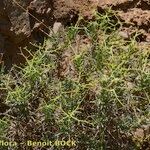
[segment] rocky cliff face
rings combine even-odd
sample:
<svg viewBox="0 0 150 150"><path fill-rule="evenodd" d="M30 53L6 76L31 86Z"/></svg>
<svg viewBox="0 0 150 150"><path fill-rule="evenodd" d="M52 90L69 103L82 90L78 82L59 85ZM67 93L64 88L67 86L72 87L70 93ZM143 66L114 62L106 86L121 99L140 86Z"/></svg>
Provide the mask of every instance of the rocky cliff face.
<svg viewBox="0 0 150 150"><path fill-rule="evenodd" d="M99 10L103 10L109 7L113 9L118 11L118 15L121 20L125 22L125 26L122 29L125 34L129 34L136 30L136 29L140 29L144 37L144 40L149 41L150 39L150 33L149 29L150 25L150 4L149 0L89 0L0 0L0 51L1 55L0 60L1 62L2 55L8 70L13 63L19 63L23 61L23 57L21 57L20 52L20 47L23 47L29 45L29 43L34 41L38 42L42 42L43 38L46 34L50 32L49 28L52 27L55 22L60 22L66 25L71 22L75 22L77 18L79 13L80 13L90 19L92 13L95 9L99 8Z"/></svg>

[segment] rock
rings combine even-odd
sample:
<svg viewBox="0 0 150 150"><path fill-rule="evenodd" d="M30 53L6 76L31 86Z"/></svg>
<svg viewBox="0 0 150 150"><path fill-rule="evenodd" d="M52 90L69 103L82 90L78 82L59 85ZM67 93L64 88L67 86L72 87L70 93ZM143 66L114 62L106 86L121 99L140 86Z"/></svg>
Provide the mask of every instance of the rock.
<svg viewBox="0 0 150 150"><path fill-rule="evenodd" d="M141 30L145 31L141 33L141 42L144 41L148 40L147 34L148 36L150 33L149 27L150 25L150 1L148 0L112 0L99 0L98 9L100 10L104 10L109 8L110 6L113 10L117 11L117 16L123 23L124 21L123 26L128 28L132 28L131 32L127 34L133 34L131 33L135 31L134 30ZM121 33L122 36L126 38L128 36L123 33Z"/></svg>
<svg viewBox="0 0 150 150"><path fill-rule="evenodd" d="M77 0L24 0L1 0L0 3L0 29L1 41L2 43L0 49L4 51L4 58L5 62L10 63L12 63L19 62L21 58L21 55L16 56L19 51L20 47L28 46L30 40L30 42L34 41L41 42L44 38L45 35L49 34L50 30L49 31L49 27L53 27L54 32L56 33L59 29L61 25L62 24L66 24L69 22L75 22L74 18L76 18L78 13L86 14L88 13L89 17L91 13L91 9L93 12L93 8L96 8L95 3L96 1L96 3L99 1L95 0ZM54 22L58 22L56 23L54 25ZM6 40L7 42L4 41ZM10 66L12 65L7 65Z"/></svg>
<svg viewBox="0 0 150 150"><path fill-rule="evenodd" d="M121 31L120 30L119 35L125 39L129 39L129 34L125 31Z"/></svg>
<svg viewBox="0 0 150 150"><path fill-rule="evenodd" d="M42 0L35 0L31 2L28 8L35 11L36 13L41 15L44 14L49 14L50 13L52 9L50 7L48 0L40 1Z"/></svg>
<svg viewBox="0 0 150 150"><path fill-rule="evenodd" d="M4 0L4 6L6 7L4 7L7 14L7 16L11 24L10 31L11 32L13 33L13 37L12 40L16 43L18 43L25 39L31 35L30 29L29 14L28 15L27 11L23 10L20 6L24 7L23 8L28 5L30 0L16 2L11 0Z"/></svg>
<svg viewBox="0 0 150 150"><path fill-rule="evenodd" d="M53 26L53 31L55 34L59 31L62 26L62 23L60 22L55 22Z"/></svg>
<svg viewBox="0 0 150 150"><path fill-rule="evenodd" d="M143 140L144 138L144 130L141 128L140 128L136 129L136 131L134 133L134 138L139 140Z"/></svg>
<svg viewBox="0 0 150 150"><path fill-rule="evenodd" d="M29 41L35 41L35 40L40 42L42 39L40 38L43 37L44 39L43 33L41 33L40 29L45 30L42 24L41 26L41 22L47 26L49 27L51 24L50 20L51 20L49 16L51 12L51 1L47 0L16 0L1 0L0 3L0 38L1 42L0 49L4 51L4 55L3 59L8 66L12 66L8 63L17 63L21 62L21 59L23 59L19 53L18 55L20 47L28 46L29 45ZM37 26L38 23L38 28Z"/></svg>
<svg viewBox="0 0 150 150"><path fill-rule="evenodd" d="M136 29L141 29L145 31L141 34L144 34L142 40L149 41L149 37L148 37L150 30L149 31L150 21L150 2L147 0L142 0L138 1L132 0L0 0L0 37L2 43L0 47L4 47L3 50L6 56L4 57L13 60L12 63L18 62L22 59L20 55L16 56L19 51L20 47L28 46L30 42L43 42L44 36L48 35L50 31L49 29L51 26L56 33L59 29L60 24L54 22L59 22L64 26L76 23L79 15L83 16L87 19L92 19L94 11L98 8L98 10L104 10L111 6L113 10L118 10L118 18L124 22L124 26L128 28L130 26ZM127 34L122 32L121 34L125 39L129 36ZM7 46L6 42L7 43L12 46Z"/></svg>

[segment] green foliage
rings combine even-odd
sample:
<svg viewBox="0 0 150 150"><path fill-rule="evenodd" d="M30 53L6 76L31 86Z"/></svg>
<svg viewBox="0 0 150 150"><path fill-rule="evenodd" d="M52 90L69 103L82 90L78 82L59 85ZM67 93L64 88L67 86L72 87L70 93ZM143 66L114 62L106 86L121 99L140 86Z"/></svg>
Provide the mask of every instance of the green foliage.
<svg viewBox="0 0 150 150"><path fill-rule="evenodd" d="M10 138L16 137L17 132L22 132L17 140L24 141L25 139L42 140L49 138L53 139L58 138L62 138L66 139L70 137L78 142L76 149L91 149L89 150L119 149L123 148L128 149L134 149L136 146L136 142L127 142L132 140L130 135L135 128L143 125L147 125L149 121L149 115L148 110L150 91L150 70L149 49L141 50L134 39L129 40L125 40L118 35L118 28L120 24L112 12L104 14L96 14L95 19L86 23L81 17L75 26L67 27L63 33L58 33L46 40L42 46L38 46L38 50L32 54L30 50L32 57L31 61L26 58L26 64L23 68L15 67L3 81L1 85L5 90L7 96L4 101L10 108L9 115L14 117L8 119L11 123L7 130L12 133ZM5 130L6 121L0 121L1 131Z"/></svg>
<svg viewBox="0 0 150 150"><path fill-rule="evenodd" d="M5 118L1 119L0 120L0 137L1 139L6 138L5 135L6 137L6 133L8 126L9 128L9 120Z"/></svg>

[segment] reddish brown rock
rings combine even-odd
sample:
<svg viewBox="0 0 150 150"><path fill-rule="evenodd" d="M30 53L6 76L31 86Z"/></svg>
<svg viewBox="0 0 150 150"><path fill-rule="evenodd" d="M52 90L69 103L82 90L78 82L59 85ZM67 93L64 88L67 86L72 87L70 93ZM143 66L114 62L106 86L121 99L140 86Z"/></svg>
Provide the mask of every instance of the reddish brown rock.
<svg viewBox="0 0 150 150"><path fill-rule="evenodd" d="M137 31L140 33L141 33L140 38L141 41L147 41L148 43L149 39L148 41L150 34L150 1L148 0L99 0L99 2L98 7L101 9L106 9L109 7L110 7L114 10L117 11L117 14L121 21L124 22L123 28L124 32L126 29L128 33L129 29L131 30L130 34L131 34ZM132 31L131 29L132 27Z"/></svg>

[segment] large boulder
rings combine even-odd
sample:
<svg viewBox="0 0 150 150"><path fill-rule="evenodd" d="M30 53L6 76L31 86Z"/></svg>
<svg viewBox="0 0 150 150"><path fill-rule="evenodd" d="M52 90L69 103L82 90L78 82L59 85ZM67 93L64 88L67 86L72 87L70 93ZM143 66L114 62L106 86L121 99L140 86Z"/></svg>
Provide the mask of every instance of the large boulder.
<svg viewBox="0 0 150 150"><path fill-rule="evenodd" d="M18 54L20 50L18 49L27 45L28 45L29 41L39 40L40 41L40 34L42 34L40 30L38 30L39 28L47 31L49 29L45 29L42 25L42 24L46 24L47 28L51 25L51 19L52 2L48 0L1 0L0 3L0 40L1 42L0 47L0 51L1 55L4 55L3 59L5 62L7 68L9 69L13 63L20 63L23 58L19 55ZM38 38L39 35L39 39Z"/></svg>

